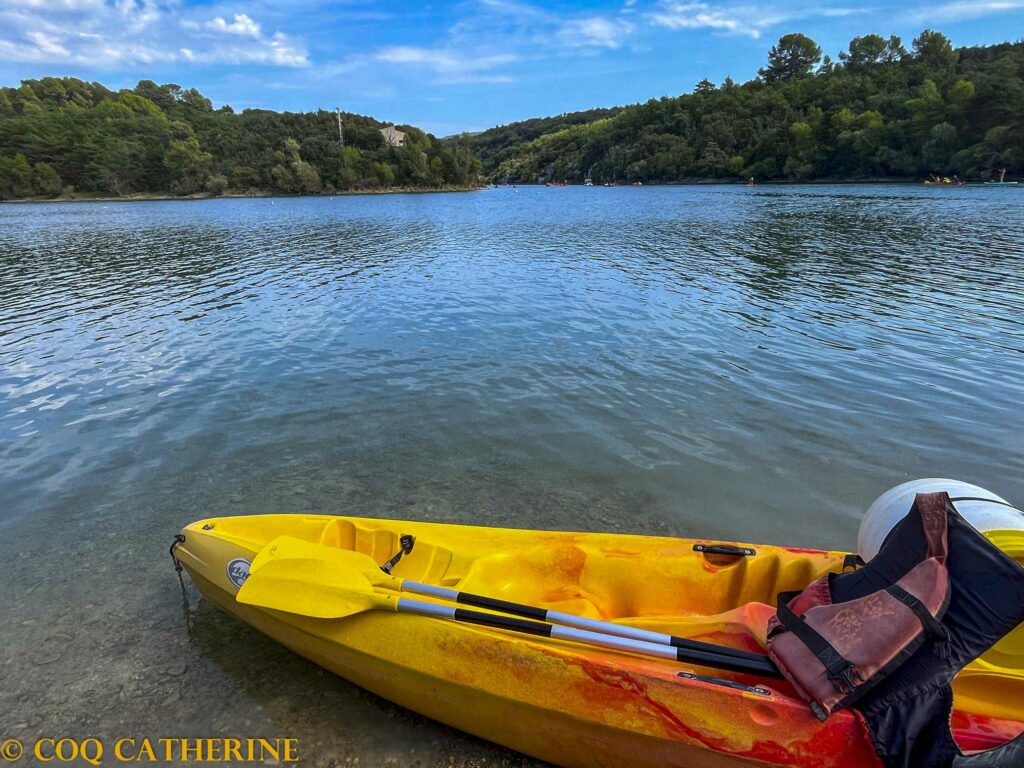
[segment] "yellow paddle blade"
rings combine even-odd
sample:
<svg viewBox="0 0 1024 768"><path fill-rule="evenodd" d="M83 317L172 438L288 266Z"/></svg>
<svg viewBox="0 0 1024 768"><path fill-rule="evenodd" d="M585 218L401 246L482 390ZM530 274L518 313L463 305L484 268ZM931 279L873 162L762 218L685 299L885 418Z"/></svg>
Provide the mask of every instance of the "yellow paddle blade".
<svg viewBox="0 0 1024 768"><path fill-rule="evenodd" d="M373 558L361 552L313 543L289 536L280 536L272 541L258 554L250 567L250 573L255 573L266 563L272 561L306 562L311 561L321 563L326 571L361 573L376 587L380 587L400 590L402 580L383 572Z"/></svg>
<svg viewBox="0 0 1024 768"><path fill-rule="evenodd" d="M249 576L237 594L236 601L246 604L316 618L342 618L365 611L378 609L396 610L397 597L376 593L372 584L362 571L341 567L333 555L338 550L292 539L286 542L277 539L257 555L252 564Z"/></svg>

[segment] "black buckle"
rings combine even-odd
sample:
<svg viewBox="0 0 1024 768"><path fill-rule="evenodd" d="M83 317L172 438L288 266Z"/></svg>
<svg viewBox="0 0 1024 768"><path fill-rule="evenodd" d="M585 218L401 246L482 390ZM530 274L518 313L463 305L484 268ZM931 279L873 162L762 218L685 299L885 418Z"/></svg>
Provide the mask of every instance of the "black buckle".
<svg viewBox="0 0 1024 768"><path fill-rule="evenodd" d="M843 562L841 572L846 573L849 571L855 571L865 566L865 562L859 554L854 553L852 554L845 554Z"/></svg>
<svg viewBox="0 0 1024 768"><path fill-rule="evenodd" d="M844 666L838 669L827 669L827 675L837 693L846 695L858 687L864 680L862 676L853 664L847 661Z"/></svg>

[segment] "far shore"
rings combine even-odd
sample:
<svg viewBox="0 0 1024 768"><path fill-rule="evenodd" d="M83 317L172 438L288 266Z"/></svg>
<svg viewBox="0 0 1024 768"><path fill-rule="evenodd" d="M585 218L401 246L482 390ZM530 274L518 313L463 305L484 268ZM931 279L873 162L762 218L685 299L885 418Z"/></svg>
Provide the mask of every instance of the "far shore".
<svg viewBox="0 0 1024 768"><path fill-rule="evenodd" d="M396 187L301 194L289 194L266 191L228 192L218 195L203 193L188 195L175 195L167 193L138 193L121 196L105 196L77 195L50 197L37 197L0 200L1 203L131 202L176 200L180 201L217 199L327 197L408 194L429 194L479 191L493 187L540 187L549 186L544 182L490 182L477 185L429 187ZM752 185L741 179L688 179L672 181L653 181L636 184L629 182L612 183L612 187L711 186L790 186L813 185L892 185L923 186L923 179L882 177L862 179L758 180ZM952 188L963 186L984 186L989 180L965 181L963 185L947 185ZM585 183L573 181L564 185L572 187L585 187ZM604 182L595 182L592 186L597 188L606 186ZM550 182L551 186L562 186L561 182ZM1016 186L1007 182L1006 187Z"/></svg>
<svg viewBox="0 0 1024 768"><path fill-rule="evenodd" d="M920 186L924 184L924 179L908 177L878 177L853 179L833 178L823 178L799 180L787 179L755 180L754 186L796 186L819 185L873 185L884 184ZM670 181L645 181L638 185L632 182L613 182L610 186L619 187L646 186L704 186L713 185L748 186L746 179L720 179L690 178ZM547 186L546 182L502 182L496 186ZM965 186L977 186L990 182L989 178L988 179L963 180ZM583 182L572 181L566 186L586 186ZM603 187L606 183L594 181L592 187ZM552 181L551 186L560 186L562 182ZM1006 186L1014 186L1009 181ZM959 185L944 185L952 187Z"/></svg>
<svg viewBox="0 0 1024 768"><path fill-rule="evenodd" d="M66 195L51 197L35 197L0 200L0 203L55 203L78 202L114 202L183 201L221 199L323 197L374 195L449 193L478 191L488 188L483 185L471 185L461 186L453 185L436 187L394 187L358 190L349 190L308 194L289 194L266 191L226 192L222 194L201 193L189 195L176 195L168 193L136 193L120 196Z"/></svg>

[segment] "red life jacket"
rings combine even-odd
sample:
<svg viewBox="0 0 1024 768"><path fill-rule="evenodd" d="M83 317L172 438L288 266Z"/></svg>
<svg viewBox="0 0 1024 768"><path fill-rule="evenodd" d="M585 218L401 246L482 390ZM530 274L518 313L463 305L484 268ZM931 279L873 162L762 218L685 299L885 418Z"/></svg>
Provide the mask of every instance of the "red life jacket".
<svg viewBox="0 0 1024 768"><path fill-rule="evenodd" d="M780 593L777 612L768 625L768 653L785 677L809 704L813 713L823 722L833 710L851 705L910 657L930 635L940 641L935 650L947 649L948 633L941 623L950 599L950 581L946 566L948 547L947 495L943 493L919 494L916 505L927 544L925 556L897 581L882 589L859 598L833 604L831 581L838 574L828 573L800 592Z"/></svg>

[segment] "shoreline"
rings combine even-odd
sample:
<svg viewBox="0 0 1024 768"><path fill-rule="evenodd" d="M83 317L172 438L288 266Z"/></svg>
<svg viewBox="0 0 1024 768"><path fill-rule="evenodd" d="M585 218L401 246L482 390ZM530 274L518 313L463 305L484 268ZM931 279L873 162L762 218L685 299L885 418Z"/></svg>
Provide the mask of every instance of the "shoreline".
<svg viewBox="0 0 1024 768"><path fill-rule="evenodd" d="M879 185L925 186L923 179L880 177L865 179L834 179L830 178L805 180L757 180L753 186L791 186L842 185L846 186ZM631 182L612 183L611 187L628 187L641 186L645 187L668 186L748 186L746 180L708 179L687 179L671 181L650 181L637 185ZM492 183L492 186L548 186L546 182L509 182L507 183ZM975 186L984 186L989 180L966 181L963 185L935 185L940 187ZM565 185L570 187L587 186L581 182L572 182ZM594 188L605 187L604 182L590 185ZM557 182L551 182L551 186L562 186ZM1014 186L1011 182L1006 186Z"/></svg>
<svg viewBox="0 0 1024 768"><path fill-rule="evenodd" d="M188 195L175 195L167 193L139 193L121 196L102 196L80 195L49 197L35 197L0 200L0 204L11 203L16 204L39 203L101 202L195 201L199 200L230 199L300 198L309 197L329 197L407 194L462 193L485 190L488 186L471 185L467 186L450 186L423 188L417 187L395 187L361 190L347 190L330 193L324 192L312 194L293 194L266 192L229 192L218 195L203 193Z"/></svg>
<svg viewBox="0 0 1024 768"><path fill-rule="evenodd" d="M0 200L0 204L95 202L191 201L221 199L247 199L329 197L411 194L465 193L504 187L547 187L545 182L514 182L502 183L490 182L483 185L433 187L394 187L375 189L338 191L333 193L293 194L266 192L230 192L218 195L203 193L188 195L176 195L165 193L139 193L121 196L100 196L82 195L20 198ZM880 185L926 187L922 180L883 177L866 179L765 180L749 185L743 180L707 179L691 179L675 181L651 181L639 185L632 183L615 183L610 186L616 188L681 186L825 186L829 185L850 186ZM989 183L985 180L966 182L962 185L936 185L935 188L981 187ZM587 187L582 182L565 183L565 187ZM607 188L604 183L594 183L593 188ZM552 187L562 187L560 183L551 183Z"/></svg>

